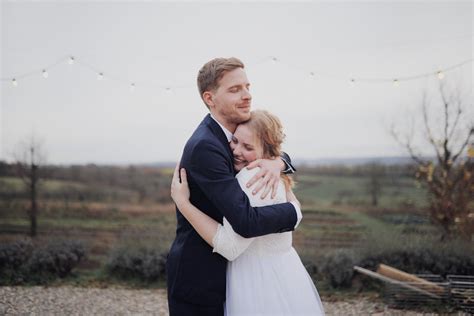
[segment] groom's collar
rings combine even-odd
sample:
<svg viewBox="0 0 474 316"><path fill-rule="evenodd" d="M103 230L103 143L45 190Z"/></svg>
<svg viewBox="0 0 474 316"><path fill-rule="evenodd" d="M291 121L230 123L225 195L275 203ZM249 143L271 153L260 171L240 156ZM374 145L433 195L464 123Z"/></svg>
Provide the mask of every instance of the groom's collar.
<svg viewBox="0 0 474 316"><path fill-rule="evenodd" d="M210 116L219 126L220 126L224 133L226 137L228 142L231 142L233 134L222 125L211 113Z"/></svg>

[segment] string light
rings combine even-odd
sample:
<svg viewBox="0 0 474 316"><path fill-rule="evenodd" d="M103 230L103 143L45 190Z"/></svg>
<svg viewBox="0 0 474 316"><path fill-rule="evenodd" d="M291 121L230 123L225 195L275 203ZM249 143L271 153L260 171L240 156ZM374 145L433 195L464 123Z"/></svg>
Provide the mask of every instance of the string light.
<svg viewBox="0 0 474 316"><path fill-rule="evenodd" d="M416 75L401 77L397 76L396 79L384 78L360 78L356 76L349 77L351 85L354 85L356 81L365 83L388 82L392 82L393 85L398 87L401 81L406 81L419 79L423 78L434 77L441 80L446 76L446 72L473 62L473 58L439 70ZM22 74L16 74L14 77L0 78L1 81L11 81L12 85L16 87L18 85L17 78L21 79L36 75L39 71L46 79L49 75L47 70L60 65L67 61L69 65L77 64L97 74L97 80L104 80L104 74L98 70L99 68L88 64L81 60L77 60L74 56L70 55L62 58L55 63L48 65L40 70L33 71ZM274 55L260 60L257 64L263 63L269 60L273 64L281 64L299 70L304 73L309 74L310 78L321 77L326 77L338 80L348 80L347 77L321 73L316 71L308 71L302 67L297 67L282 61ZM125 78L121 78L117 76L112 76L108 75L108 78L119 82L126 83L133 91L136 87L136 82L130 84L130 81ZM139 86L156 89L156 85L151 83L148 84L144 83ZM161 87L167 92L171 92L171 87ZM176 88L191 88L182 86Z"/></svg>

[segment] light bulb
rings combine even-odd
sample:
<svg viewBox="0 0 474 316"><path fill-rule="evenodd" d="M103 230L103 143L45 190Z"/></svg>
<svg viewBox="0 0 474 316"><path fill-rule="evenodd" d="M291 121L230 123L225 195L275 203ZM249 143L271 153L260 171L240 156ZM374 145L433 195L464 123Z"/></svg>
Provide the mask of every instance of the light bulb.
<svg viewBox="0 0 474 316"><path fill-rule="evenodd" d="M443 72L442 71L438 71L437 74L438 79L442 80L445 76Z"/></svg>
<svg viewBox="0 0 474 316"><path fill-rule="evenodd" d="M74 64L75 62L75 58L72 56L70 56L68 62L70 65Z"/></svg>
<svg viewBox="0 0 474 316"><path fill-rule="evenodd" d="M396 87L400 86L399 85L399 83L398 79L394 79L393 81L393 85Z"/></svg>
<svg viewBox="0 0 474 316"><path fill-rule="evenodd" d="M136 86L135 87L135 83L131 83L130 87L130 91L134 91Z"/></svg>
<svg viewBox="0 0 474 316"><path fill-rule="evenodd" d="M49 75L47 71L45 69L44 71L43 69L42 74L45 79L48 78Z"/></svg>
<svg viewBox="0 0 474 316"><path fill-rule="evenodd" d="M19 86L18 85L18 83L16 79L14 77L12 80L12 85L15 87Z"/></svg>
<svg viewBox="0 0 474 316"><path fill-rule="evenodd" d="M99 73L97 77L98 80L102 80L104 76L103 73Z"/></svg>

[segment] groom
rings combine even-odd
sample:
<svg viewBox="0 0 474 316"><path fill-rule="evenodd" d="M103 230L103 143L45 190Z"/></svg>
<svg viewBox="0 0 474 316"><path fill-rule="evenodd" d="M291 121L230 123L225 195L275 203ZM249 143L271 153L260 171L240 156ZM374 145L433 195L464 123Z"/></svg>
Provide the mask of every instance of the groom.
<svg viewBox="0 0 474 316"><path fill-rule="evenodd" d="M246 238L293 230L302 218L300 207L294 202L262 207L251 207L248 199L236 180L233 165L233 158L229 143L238 124L247 121L250 117L251 102L250 87L242 62L236 58L216 58L205 64L199 72L197 80L200 95L210 112L199 125L185 146L180 165L186 169L191 194L190 199L191 203L221 224L225 216L236 232ZM213 252L211 247L201 238L190 224L177 209L177 226L176 237L171 247L167 263L167 275L168 297L170 316L189 315L223 316L226 293L226 270L227 260L218 254ZM261 171L249 182L248 186L261 179L254 192L266 186L264 195L268 194L270 189L275 189L278 182L280 171L286 167L293 171L288 156L271 160L260 160L253 166L261 166Z"/></svg>

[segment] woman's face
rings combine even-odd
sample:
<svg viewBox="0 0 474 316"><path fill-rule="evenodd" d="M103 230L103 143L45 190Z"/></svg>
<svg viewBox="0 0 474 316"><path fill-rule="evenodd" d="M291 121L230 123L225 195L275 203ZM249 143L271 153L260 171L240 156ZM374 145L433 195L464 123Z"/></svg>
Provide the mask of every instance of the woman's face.
<svg viewBox="0 0 474 316"><path fill-rule="evenodd" d="M230 146L233 154L234 160L234 167L236 171L239 171L246 166L251 162L262 157L262 151L259 144L254 136L253 131L249 127L244 124L240 124L242 125L238 125L230 143Z"/></svg>

